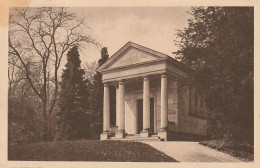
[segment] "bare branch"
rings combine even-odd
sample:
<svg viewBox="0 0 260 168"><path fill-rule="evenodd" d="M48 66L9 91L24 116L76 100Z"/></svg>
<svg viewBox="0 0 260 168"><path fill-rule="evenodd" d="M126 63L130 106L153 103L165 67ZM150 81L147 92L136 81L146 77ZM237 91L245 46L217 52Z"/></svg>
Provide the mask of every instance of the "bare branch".
<svg viewBox="0 0 260 168"><path fill-rule="evenodd" d="M32 88L38 97L42 99L42 96L37 90L33 84L33 83L30 77L30 73L26 65L18 51L14 48L11 42L10 37L9 39L9 47L13 50L15 54L19 59L22 64L23 67L26 73L25 72L26 77Z"/></svg>
<svg viewBox="0 0 260 168"><path fill-rule="evenodd" d="M58 84L59 80L58 74L62 60L68 49L75 45L84 47L83 44L91 44L98 45L90 36L86 35L84 29L88 28L86 22L86 18L78 18L75 14L67 12L65 8L53 8L49 7L47 8L16 8L13 10L17 13L19 17L10 15L9 38L9 55L13 55L19 58L21 65L16 65L25 75L28 79L28 81L34 91L41 99L44 105L44 109L46 109L46 102L49 102L50 97L52 100L49 104L48 113L52 112L55 106L57 98L59 86ZM54 84L53 95L48 95L48 83L52 78ZM39 66L36 73L40 73L41 74L33 76L36 66ZM51 73L52 77L50 78L48 71L48 68L52 69ZM35 88L41 88L40 92ZM38 83L33 83L33 81L38 81Z"/></svg>

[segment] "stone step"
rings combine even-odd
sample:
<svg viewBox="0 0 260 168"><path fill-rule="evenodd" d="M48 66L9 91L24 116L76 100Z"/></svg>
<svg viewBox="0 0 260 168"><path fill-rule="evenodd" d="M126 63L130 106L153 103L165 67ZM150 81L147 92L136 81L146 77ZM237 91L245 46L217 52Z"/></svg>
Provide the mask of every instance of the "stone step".
<svg viewBox="0 0 260 168"><path fill-rule="evenodd" d="M124 137L124 139L159 139L159 137Z"/></svg>
<svg viewBox="0 0 260 168"><path fill-rule="evenodd" d="M119 140L134 141L160 141L162 140L158 137L160 136L155 135L150 137L140 137L140 134L139 136L137 135L128 135L122 139L118 139L115 137L109 137L108 141L109 140Z"/></svg>
<svg viewBox="0 0 260 168"><path fill-rule="evenodd" d="M136 141L134 142L139 141L154 141L152 142L158 141L158 142L162 140L159 139L148 139L150 138L142 139L137 138L139 139L124 139L126 138L122 139L118 139L112 138L113 139L109 138L108 140L113 140L111 141L115 140L126 141Z"/></svg>
<svg viewBox="0 0 260 168"><path fill-rule="evenodd" d="M127 134L126 137L140 137L140 134ZM154 134L155 135L150 135L150 137L160 137L158 135Z"/></svg>
<svg viewBox="0 0 260 168"><path fill-rule="evenodd" d="M132 136L127 135L123 138L129 139L127 138L140 138L140 136Z"/></svg>

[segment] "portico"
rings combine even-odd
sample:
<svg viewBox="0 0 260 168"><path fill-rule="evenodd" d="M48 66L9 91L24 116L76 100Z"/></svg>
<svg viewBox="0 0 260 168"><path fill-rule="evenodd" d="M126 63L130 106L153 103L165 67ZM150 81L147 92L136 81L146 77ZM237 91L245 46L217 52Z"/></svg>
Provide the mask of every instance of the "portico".
<svg viewBox="0 0 260 168"><path fill-rule="evenodd" d="M101 140L105 140L111 137L118 139L123 139L126 135L133 134L140 134L140 137L149 137L156 134L161 139L168 140L168 135L170 131L179 131L179 110L182 105L179 101L178 87L181 82L188 78L181 64L174 59L166 55L150 49L131 42L129 42L119 50L105 63L96 70L102 74L102 81L104 85L103 118L103 132L101 135ZM109 87L115 87L116 93L116 110L115 114L116 122L116 126L111 126L110 103L111 99Z"/></svg>

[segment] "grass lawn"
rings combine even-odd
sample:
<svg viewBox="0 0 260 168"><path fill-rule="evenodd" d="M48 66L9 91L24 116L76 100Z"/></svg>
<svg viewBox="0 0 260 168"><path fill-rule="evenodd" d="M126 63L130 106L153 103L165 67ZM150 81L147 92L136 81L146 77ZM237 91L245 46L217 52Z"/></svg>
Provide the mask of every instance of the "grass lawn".
<svg viewBox="0 0 260 168"><path fill-rule="evenodd" d="M199 143L201 144L217 150L227 153L231 155L239 158L245 161L254 161L254 148L252 145L243 143L233 142L225 142L218 140L211 140L207 141L203 141Z"/></svg>
<svg viewBox="0 0 260 168"><path fill-rule="evenodd" d="M130 162L175 162L175 160L161 152L146 144L138 142L107 141L89 140L79 140L77 141L66 141L46 142L42 142L26 144L17 144L9 145L8 150L8 160L36 161L107 161Z"/></svg>

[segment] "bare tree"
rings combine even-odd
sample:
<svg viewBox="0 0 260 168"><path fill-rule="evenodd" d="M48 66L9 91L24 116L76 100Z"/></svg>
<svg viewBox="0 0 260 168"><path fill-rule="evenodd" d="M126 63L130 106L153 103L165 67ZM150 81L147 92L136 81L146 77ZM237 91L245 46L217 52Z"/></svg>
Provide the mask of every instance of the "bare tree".
<svg viewBox="0 0 260 168"><path fill-rule="evenodd" d="M84 62L82 66L85 72L85 74L84 78L90 80L91 84L92 82L93 84L94 76L96 73L96 69L98 68L98 64L96 61L91 63L85 62Z"/></svg>
<svg viewBox="0 0 260 168"><path fill-rule="evenodd" d="M30 86L42 103L43 116L44 120L43 136L43 140L47 140L47 115L52 113L57 100L58 88L59 88L58 83L59 81L58 72L60 68L62 59L68 49L75 45L83 47L87 44L96 44L94 40L90 36L86 35L86 18L78 18L75 14L67 12L66 8L15 8L11 10L9 20L9 57L16 57L19 61L14 65L21 69ZM52 95L48 95L48 86L49 82L53 82L54 90L50 93L54 93ZM33 75L36 69L41 71L37 76Z"/></svg>

